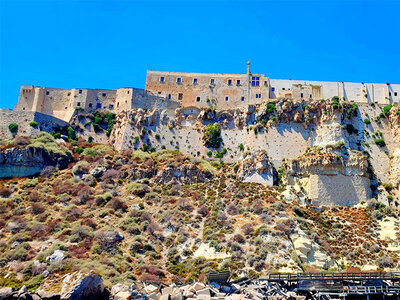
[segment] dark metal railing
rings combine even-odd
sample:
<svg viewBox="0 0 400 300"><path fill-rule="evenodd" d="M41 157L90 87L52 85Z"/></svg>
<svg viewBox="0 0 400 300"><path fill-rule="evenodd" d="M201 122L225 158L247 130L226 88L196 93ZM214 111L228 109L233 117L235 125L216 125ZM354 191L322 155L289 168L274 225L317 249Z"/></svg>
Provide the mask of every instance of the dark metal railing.
<svg viewBox="0 0 400 300"><path fill-rule="evenodd" d="M271 280L281 280L294 281L307 279L310 280L365 280L372 279L391 280L395 280L400 279L400 272L386 272L388 273L380 272L359 272L357 273L270 273L268 279Z"/></svg>

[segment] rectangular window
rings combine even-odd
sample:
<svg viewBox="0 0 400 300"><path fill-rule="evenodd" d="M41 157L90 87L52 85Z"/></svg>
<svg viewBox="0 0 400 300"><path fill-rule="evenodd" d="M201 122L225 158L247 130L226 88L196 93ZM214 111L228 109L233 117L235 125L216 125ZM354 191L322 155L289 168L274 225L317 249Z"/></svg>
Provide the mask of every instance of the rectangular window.
<svg viewBox="0 0 400 300"><path fill-rule="evenodd" d="M310 94L310 98L312 98L312 94Z"/></svg>
<svg viewBox="0 0 400 300"><path fill-rule="evenodd" d="M178 84L182 83L182 78L178 77L176 81Z"/></svg>
<svg viewBox="0 0 400 300"><path fill-rule="evenodd" d="M197 84L198 82L197 78L194 78L193 80L193 84Z"/></svg>
<svg viewBox="0 0 400 300"><path fill-rule="evenodd" d="M282 88L282 90L285 90L285 88Z"/></svg>
<svg viewBox="0 0 400 300"><path fill-rule="evenodd" d="M254 86L259 86L260 85L259 81L259 77L252 77L251 85Z"/></svg>
<svg viewBox="0 0 400 300"><path fill-rule="evenodd" d="M389 96L391 96L391 92L389 90Z"/></svg>
<svg viewBox="0 0 400 300"><path fill-rule="evenodd" d="M127 90L127 94L131 93L129 92L131 91Z"/></svg>
<svg viewBox="0 0 400 300"><path fill-rule="evenodd" d="M108 108L112 110L114 107L114 105L110 104L109 106L110 107Z"/></svg>
<svg viewBox="0 0 400 300"><path fill-rule="evenodd" d="M79 107L81 103L79 102L77 102L77 106Z"/></svg>
<svg viewBox="0 0 400 300"><path fill-rule="evenodd" d="M397 92L394 92L394 96L397 96Z"/></svg>
<svg viewBox="0 0 400 300"><path fill-rule="evenodd" d="M229 97L227 95L225 98L225 101L228 101L229 99Z"/></svg>
<svg viewBox="0 0 400 300"><path fill-rule="evenodd" d="M171 99L171 94L169 94L168 97L168 99Z"/></svg>
<svg viewBox="0 0 400 300"><path fill-rule="evenodd" d="M79 93L80 94L82 94L82 90L80 88Z"/></svg>
<svg viewBox="0 0 400 300"><path fill-rule="evenodd" d="M89 106L90 109L92 107L92 103L90 103Z"/></svg>
<svg viewBox="0 0 400 300"><path fill-rule="evenodd" d="M237 79L237 85L240 85L241 84L239 79L238 81Z"/></svg>
<svg viewBox="0 0 400 300"><path fill-rule="evenodd" d="M232 84L232 80L228 80L228 85L231 85Z"/></svg>
<svg viewBox="0 0 400 300"><path fill-rule="evenodd" d="M256 98L258 98L258 94L256 94Z"/></svg>
<svg viewBox="0 0 400 300"><path fill-rule="evenodd" d="M183 98L183 93L179 93L178 96L178 100L182 100Z"/></svg>
<svg viewBox="0 0 400 300"><path fill-rule="evenodd" d="M274 92L275 90L275 88L273 87L271 87L271 91Z"/></svg>
<svg viewBox="0 0 400 300"><path fill-rule="evenodd" d="M265 80L264 84L267 88L268 85L267 80L266 82Z"/></svg>
<svg viewBox="0 0 400 300"><path fill-rule="evenodd" d="M245 97L241 97L241 101L244 101L245 99Z"/></svg>
<svg viewBox="0 0 400 300"><path fill-rule="evenodd" d="M301 98L303 98L303 93L301 93Z"/></svg>
<svg viewBox="0 0 400 300"><path fill-rule="evenodd" d="M210 81L211 84L215 84L215 79L211 79L211 83Z"/></svg>
<svg viewBox="0 0 400 300"><path fill-rule="evenodd" d="M160 82L165 82L165 78L164 77L160 77Z"/></svg>
<svg viewBox="0 0 400 300"><path fill-rule="evenodd" d="M196 100L198 102L200 102L200 97L197 97Z"/></svg>
<svg viewBox="0 0 400 300"><path fill-rule="evenodd" d="M101 103L97 103L96 106L97 109L101 109Z"/></svg>
<svg viewBox="0 0 400 300"><path fill-rule="evenodd" d="M261 94L259 94L259 98L261 98Z"/></svg>
<svg viewBox="0 0 400 300"><path fill-rule="evenodd" d="M69 92L68 95L69 96L72 94Z"/></svg>
<svg viewBox="0 0 400 300"><path fill-rule="evenodd" d="M49 91L46 91L46 95L49 95Z"/></svg>
<svg viewBox="0 0 400 300"><path fill-rule="evenodd" d="M106 93L103 93L102 96L105 97L106 97Z"/></svg>

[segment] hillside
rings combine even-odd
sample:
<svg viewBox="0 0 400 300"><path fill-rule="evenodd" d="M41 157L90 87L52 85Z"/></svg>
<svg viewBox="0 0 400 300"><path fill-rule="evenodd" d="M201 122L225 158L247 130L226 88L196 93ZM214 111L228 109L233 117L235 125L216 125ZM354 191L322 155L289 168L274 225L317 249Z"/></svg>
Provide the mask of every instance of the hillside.
<svg viewBox="0 0 400 300"><path fill-rule="evenodd" d="M369 270L395 270L399 268L400 238L400 212L398 208L400 155L399 149L400 107L359 106L336 99L303 103L282 99L242 111L237 110L227 111L178 109L174 111L147 111L140 109L118 114L77 114L68 128L60 128L49 134L42 132L0 141L0 169L4 178L0 179L0 286L26 287L35 290L43 280L80 270L93 271L101 275L107 287L120 283L129 284L136 280L150 280L172 282L176 276L185 281L202 279L208 271L230 269L237 278L243 271L255 278L273 272Z"/></svg>

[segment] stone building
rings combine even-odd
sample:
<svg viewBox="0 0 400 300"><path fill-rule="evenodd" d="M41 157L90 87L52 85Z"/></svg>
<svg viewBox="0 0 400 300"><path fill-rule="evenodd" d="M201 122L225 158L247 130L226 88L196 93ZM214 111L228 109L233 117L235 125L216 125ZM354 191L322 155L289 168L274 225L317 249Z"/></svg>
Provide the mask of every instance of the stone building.
<svg viewBox="0 0 400 300"><path fill-rule="evenodd" d="M148 71L146 81L146 91L156 95L180 102L182 107L187 107L191 106L198 107L214 107L218 109L232 109L258 103L270 99L269 93L270 89L270 82L268 78L261 74L250 74L250 62L247 62L247 74L228 74L206 73L188 73L174 72Z"/></svg>
<svg viewBox="0 0 400 300"><path fill-rule="evenodd" d="M182 107L195 107L199 108L210 107L221 110L227 109L244 108L251 104L255 104L277 98L284 97L295 99L328 99L336 96L344 100L365 103L373 102L381 104L400 102L400 84L388 84L312 81L271 79L262 74L251 74L250 69L250 62L248 62L246 74L190 73L154 71L148 71L145 90L134 88L120 88L115 90L95 89L63 89L29 86L23 85L21 88L18 103L15 107L15 111L33 111L47 114L68 122L77 109L92 112L97 110L118 112L135 108L167 107L171 108Z"/></svg>

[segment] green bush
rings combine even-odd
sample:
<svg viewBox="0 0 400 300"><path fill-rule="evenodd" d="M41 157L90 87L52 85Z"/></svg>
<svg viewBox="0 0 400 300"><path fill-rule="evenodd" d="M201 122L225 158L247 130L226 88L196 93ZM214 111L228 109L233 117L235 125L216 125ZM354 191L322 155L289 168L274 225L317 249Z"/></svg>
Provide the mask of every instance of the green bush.
<svg viewBox="0 0 400 300"><path fill-rule="evenodd" d="M207 153L207 156L211 157L212 155L212 151L210 150L208 151L207 151L206 155Z"/></svg>
<svg viewBox="0 0 400 300"><path fill-rule="evenodd" d="M380 147L384 147L386 144L384 140L382 139L375 139L375 144L379 146Z"/></svg>
<svg viewBox="0 0 400 300"><path fill-rule="evenodd" d="M371 122L367 117L365 120L364 118L364 123L368 125L369 124L371 124Z"/></svg>
<svg viewBox="0 0 400 300"><path fill-rule="evenodd" d="M215 148L219 148L222 142L220 126L217 124L209 124L207 127L203 137L203 141L204 141L206 146Z"/></svg>
<svg viewBox="0 0 400 300"><path fill-rule="evenodd" d="M36 128L38 127L39 123L35 121L31 121L29 124L31 127Z"/></svg>
<svg viewBox="0 0 400 300"><path fill-rule="evenodd" d="M17 134L18 130L18 124L14 123L10 123L8 127L11 133L15 136Z"/></svg>
<svg viewBox="0 0 400 300"><path fill-rule="evenodd" d="M100 113L101 112L96 112L95 117L94 115L93 128L95 132L96 132L100 131L101 127L100 129L100 124L102 121L102 117Z"/></svg>
<svg viewBox="0 0 400 300"><path fill-rule="evenodd" d="M383 113L386 115L388 115L390 111L393 106L394 105L390 104L386 106L385 105L383 109Z"/></svg>
<svg viewBox="0 0 400 300"><path fill-rule="evenodd" d="M76 136L75 131L70 125L67 129L68 137L71 140L76 140Z"/></svg>
<svg viewBox="0 0 400 300"><path fill-rule="evenodd" d="M75 153L77 153L81 154L84 150L84 149L80 147L77 147L73 149L74 154Z"/></svg>
<svg viewBox="0 0 400 300"><path fill-rule="evenodd" d="M243 144L239 144L239 150L242 151L244 150L244 148Z"/></svg>
<svg viewBox="0 0 400 300"><path fill-rule="evenodd" d="M268 103L267 106L267 112L269 113L273 113L276 109L275 104L273 103Z"/></svg>
<svg viewBox="0 0 400 300"><path fill-rule="evenodd" d="M110 112L107 112L105 116L105 119L107 123L107 136L109 136L115 123L115 114Z"/></svg>

